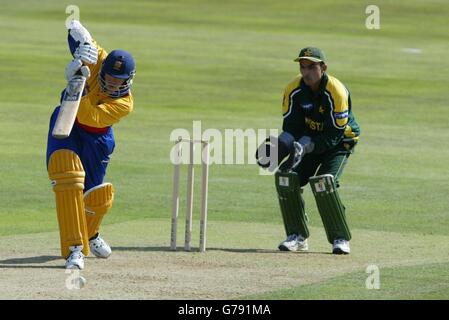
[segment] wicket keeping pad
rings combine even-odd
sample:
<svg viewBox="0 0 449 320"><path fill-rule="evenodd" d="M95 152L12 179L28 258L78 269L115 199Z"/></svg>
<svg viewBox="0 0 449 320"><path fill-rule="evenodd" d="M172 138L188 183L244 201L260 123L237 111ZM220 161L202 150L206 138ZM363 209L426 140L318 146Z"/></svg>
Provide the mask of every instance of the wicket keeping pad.
<svg viewBox="0 0 449 320"><path fill-rule="evenodd" d="M114 197L114 189L112 183L104 183L99 185L92 188L85 192L84 197L84 201L85 207L88 236L89 239L98 233L102 220L104 216L112 206L113 201Z"/></svg>
<svg viewBox="0 0 449 320"><path fill-rule="evenodd" d="M62 257L67 258L71 252L69 246L83 245L83 252L86 257L89 253L89 245L87 235L87 228L85 216L83 194L85 173L81 162L79 158L73 151L66 149L61 149L52 153L49 159L48 168L48 174L53 186L53 191L55 192L56 206L58 220L60 233L61 253Z"/></svg>
<svg viewBox="0 0 449 320"><path fill-rule="evenodd" d="M304 207L304 201L301 196L302 191L300 186L298 174L295 172L285 172L277 171L275 175L275 181L280 207L287 236L293 234L300 235L305 238L309 238L309 231L307 225L307 219Z"/></svg>
<svg viewBox="0 0 449 320"><path fill-rule="evenodd" d="M321 216L328 240L332 244L335 239L342 238L348 241L351 239L351 234L346 221L345 208L340 199L334 179L333 175L329 174L324 174L326 175L314 176L309 179L309 182L313 192L320 215Z"/></svg>

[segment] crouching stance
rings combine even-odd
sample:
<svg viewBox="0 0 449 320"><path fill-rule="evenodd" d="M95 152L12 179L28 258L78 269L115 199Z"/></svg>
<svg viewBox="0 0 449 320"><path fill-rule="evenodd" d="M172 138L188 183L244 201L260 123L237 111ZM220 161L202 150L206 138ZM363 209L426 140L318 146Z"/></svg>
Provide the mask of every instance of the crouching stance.
<svg viewBox="0 0 449 320"><path fill-rule="evenodd" d="M64 139L56 139L51 134L61 107L56 108L51 117L47 145L47 168L55 196L60 235L61 256L66 260L66 268L84 269L84 257L91 252L98 258L109 258L112 249L100 236L99 231L103 218L112 206L114 195L114 189L111 183L103 183L106 171L115 143L112 126L133 110L133 100L130 89L135 72L135 64L131 54L122 50L115 50L108 54L91 37L88 31L77 21L72 21L69 30L68 40L71 53L75 59L69 63L66 69L67 80L79 73L85 73L82 68L88 67L87 80L79 106L75 122L69 136Z"/></svg>
<svg viewBox="0 0 449 320"><path fill-rule="evenodd" d="M347 162L348 157L352 154L360 132L352 112L349 92L339 80L325 73L327 66L324 61L324 54L317 48L303 48L295 61L299 62L301 75L294 79L287 87L284 93L283 108L284 119L283 124L283 131L278 138L271 137L260 146L256 155L259 165L275 171L275 181L283 220L287 237L279 246L280 251L288 251L307 250L309 233L307 225L308 220L302 195L304 185L310 184L326 233L327 239L332 245L332 253L337 254L350 254L349 242L351 235L346 219L345 210L338 193L339 179Z"/></svg>

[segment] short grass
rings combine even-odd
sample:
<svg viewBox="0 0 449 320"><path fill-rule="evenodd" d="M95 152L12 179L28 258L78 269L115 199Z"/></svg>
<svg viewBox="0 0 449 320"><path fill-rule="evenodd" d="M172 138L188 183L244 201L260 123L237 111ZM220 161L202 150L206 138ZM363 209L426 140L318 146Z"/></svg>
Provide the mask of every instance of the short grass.
<svg viewBox="0 0 449 320"><path fill-rule="evenodd" d="M397 2L377 1L381 16L381 30L365 29L365 8L372 2L355 0L338 2L327 0L310 2L286 1L115 1L76 1L80 9L80 18L100 44L109 50L121 48L131 51L138 62L134 90L135 112L115 126L117 146L108 171L107 180L113 182L118 192L114 206L104 224L146 219L165 219L168 225L170 216L172 167L168 157L172 144L169 140L170 133L177 128L192 129L192 120L201 120L203 129L281 128L281 102L282 88L299 72L292 60L302 46L313 45L323 48L328 56L329 73L343 81L351 89L354 112L362 129L361 141L342 178L341 195L346 206L350 226L359 230L390 232L418 237L447 235L449 222L447 210L449 141L447 77L448 27L449 4L443 0ZM1 100L0 117L0 236L57 231L54 202L45 167L45 151L49 117L65 84L63 70L70 57L66 46L65 7L73 2L52 0L38 1L25 0L4 3L0 15L2 41L0 45ZM209 221L270 223L277 229L282 228L272 177L260 176L255 165L213 165L210 172ZM445 264L432 264L435 257L429 256L430 271L427 279L416 277L416 285L393 280L391 290L373 298L441 298L441 274ZM354 276L349 274L311 287L288 288L293 298L302 298L309 288L315 298L333 298L326 293L330 286L337 288L347 279L350 284ZM322 228L311 194L308 190L305 196L312 227ZM343 292L343 298L369 298L369 293L360 296L355 289ZM413 278L420 266L408 266L398 271ZM421 281L429 282L430 290L420 294ZM406 52L403 48L418 48L421 53ZM288 298L282 293L273 293L273 298ZM401 295L399 291L413 292L417 295ZM271 239L274 247L280 239Z"/></svg>

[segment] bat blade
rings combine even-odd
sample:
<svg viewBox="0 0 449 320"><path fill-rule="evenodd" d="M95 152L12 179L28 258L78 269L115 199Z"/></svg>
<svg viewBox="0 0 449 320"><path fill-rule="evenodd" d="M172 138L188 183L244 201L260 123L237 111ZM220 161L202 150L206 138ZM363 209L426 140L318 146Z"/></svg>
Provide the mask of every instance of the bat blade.
<svg viewBox="0 0 449 320"><path fill-rule="evenodd" d="M53 137L59 139L64 139L69 136L75 121L78 109L86 81L86 77L77 75L72 78L68 82L66 89L60 108L52 134Z"/></svg>

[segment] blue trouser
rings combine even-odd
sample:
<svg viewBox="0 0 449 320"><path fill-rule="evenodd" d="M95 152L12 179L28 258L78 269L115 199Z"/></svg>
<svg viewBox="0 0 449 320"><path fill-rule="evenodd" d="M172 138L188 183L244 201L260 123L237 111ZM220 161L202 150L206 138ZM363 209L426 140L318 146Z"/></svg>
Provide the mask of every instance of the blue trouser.
<svg viewBox="0 0 449 320"><path fill-rule="evenodd" d="M115 142L112 127L109 127L107 132L103 134L96 134L90 133L79 127L75 124L68 138L64 139L56 139L52 137L51 133L53 129L60 107L57 107L51 116L48 137L46 157L47 167L51 154L55 151L62 149L69 149L76 153L80 159L85 171L85 192L93 187L103 183L103 181L108 163L115 146Z"/></svg>

